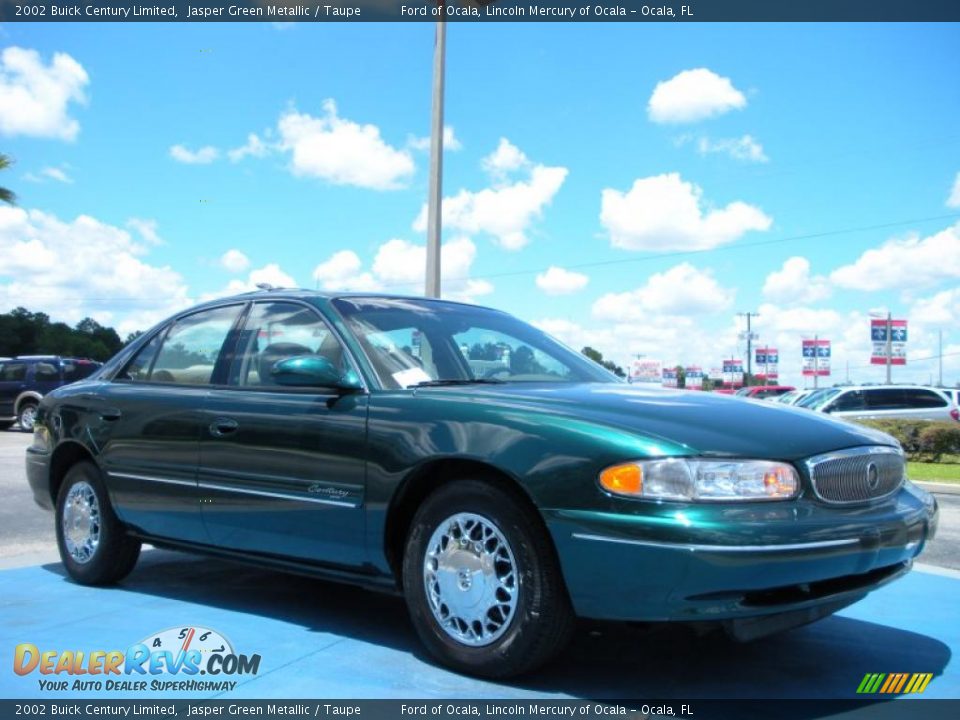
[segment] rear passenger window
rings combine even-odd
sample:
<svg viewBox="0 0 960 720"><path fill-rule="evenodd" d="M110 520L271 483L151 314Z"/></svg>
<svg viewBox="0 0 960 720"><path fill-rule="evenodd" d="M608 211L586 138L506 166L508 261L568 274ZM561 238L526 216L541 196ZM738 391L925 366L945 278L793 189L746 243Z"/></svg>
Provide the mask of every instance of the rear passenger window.
<svg viewBox="0 0 960 720"><path fill-rule="evenodd" d="M87 361L81 361L77 362L69 361L64 363L63 368L63 378L66 383L74 382L88 377L102 365L100 363Z"/></svg>
<svg viewBox="0 0 960 720"><path fill-rule="evenodd" d="M947 403L944 398L933 392L921 389L909 389L904 391L905 395L905 407L910 408L936 408L945 407Z"/></svg>
<svg viewBox="0 0 960 720"><path fill-rule="evenodd" d="M122 375L126 379L166 383L197 385L209 384L213 378L226 340L235 322L241 306L229 306L195 313L177 321L161 341L159 335L153 339L135 356ZM155 343L160 343L159 350L155 348Z"/></svg>
<svg viewBox="0 0 960 720"><path fill-rule="evenodd" d="M34 372L34 380L37 382L54 382L59 381L59 370L55 365L45 362L40 362L35 365Z"/></svg>
<svg viewBox="0 0 960 720"><path fill-rule="evenodd" d="M866 391L867 407L872 410L893 410L902 409L909 407L905 402L905 390L897 388L874 388Z"/></svg>
<svg viewBox="0 0 960 720"><path fill-rule="evenodd" d="M120 379L139 381L145 381L149 379L149 375L164 335L164 330L154 336L147 344L142 347L119 375Z"/></svg>

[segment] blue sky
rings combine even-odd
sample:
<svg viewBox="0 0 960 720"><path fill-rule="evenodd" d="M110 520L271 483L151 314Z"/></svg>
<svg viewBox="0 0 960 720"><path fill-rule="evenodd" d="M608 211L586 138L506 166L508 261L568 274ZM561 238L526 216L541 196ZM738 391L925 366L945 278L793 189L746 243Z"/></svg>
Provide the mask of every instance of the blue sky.
<svg viewBox="0 0 960 720"><path fill-rule="evenodd" d="M938 329L944 332L944 381L960 382L960 27L952 25L493 24L456 23L449 27L446 120L455 142L445 156L445 295L500 307L536 323L577 348L589 343L622 364L638 353L667 362L717 367L724 356L743 355L737 311L757 310L760 341L780 347L782 380L800 385L800 340L817 334L834 342L834 379L880 381L883 369L869 367L869 312L888 310L911 321L910 359L936 354ZM0 150L17 160L3 181L19 195L18 209L0 209L0 311L21 305L73 322L88 314L128 331L145 326L194 301L267 282L419 293L424 233L418 220L426 195L433 25L427 24L49 24L0 26ZM927 382L938 365L927 360L894 371L897 379ZM803 236L872 227L810 239Z"/></svg>

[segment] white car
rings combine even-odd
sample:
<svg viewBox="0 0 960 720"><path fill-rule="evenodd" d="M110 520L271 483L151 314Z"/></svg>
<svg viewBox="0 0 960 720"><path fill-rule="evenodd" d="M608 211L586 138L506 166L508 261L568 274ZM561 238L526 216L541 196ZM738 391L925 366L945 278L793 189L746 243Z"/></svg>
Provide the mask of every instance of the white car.
<svg viewBox="0 0 960 720"><path fill-rule="evenodd" d="M811 408L842 419L904 419L960 422L960 414L955 403L941 389L911 385L873 385L869 386L851 386L838 389Z"/></svg>

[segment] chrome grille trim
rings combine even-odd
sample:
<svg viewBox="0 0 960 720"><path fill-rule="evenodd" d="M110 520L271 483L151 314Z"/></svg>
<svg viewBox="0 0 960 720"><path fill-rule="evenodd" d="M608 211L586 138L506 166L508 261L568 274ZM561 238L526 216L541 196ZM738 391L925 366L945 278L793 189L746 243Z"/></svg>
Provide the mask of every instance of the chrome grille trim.
<svg viewBox="0 0 960 720"><path fill-rule="evenodd" d="M805 465L815 494L821 501L832 504L847 504L869 502L887 497L900 489L905 481L905 461L901 450L889 446L863 446L818 455L807 459ZM875 475L870 469L871 464L876 470ZM870 479L875 479L875 485L871 484Z"/></svg>

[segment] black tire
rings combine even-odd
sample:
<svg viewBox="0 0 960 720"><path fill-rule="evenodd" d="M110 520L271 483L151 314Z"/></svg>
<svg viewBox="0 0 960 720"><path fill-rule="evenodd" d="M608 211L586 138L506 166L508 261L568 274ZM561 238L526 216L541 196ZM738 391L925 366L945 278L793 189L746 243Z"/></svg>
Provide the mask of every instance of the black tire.
<svg viewBox="0 0 960 720"><path fill-rule="evenodd" d="M4 431L7 430L13 426L14 422L12 421L4 421L0 422L0 431Z"/></svg>
<svg viewBox="0 0 960 720"><path fill-rule="evenodd" d="M104 585L116 582L128 575L136 564L141 548L141 542L130 537L114 513L99 470L92 462L84 461L72 466L67 473L59 492L56 507L56 531L58 547L63 564L72 579L83 585ZM64 509L72 489L84 483L92 490L99 511L98 540L88 559L80 561L72 556L68 548L64 524Z"/></svg>
<svg viewBox="0 0 960 720"><path fill-rule="evenodd" d="M575 619L552 543L540 519L529 510L521 498L489 481L461 480L444 485L427 497L413 519L407 538L403 563L403 587L410 615L418 635L431 654L444 664L463 673L488 678L503 678L526 673L549 661L566 646L574 629ZM501 635L489 644L477 647L458 640L445 630L434 615L427 593L424 566L431 537L445 521L458 513L476 515L493 524L506 541L513 555L518 579L516 604Z"/></svg>
<svg viewBox="0 0 960 720"><path fill-rule="evenodd" d="M22 432L33 433L38 403L31 401L26 401L20 404L17 415L19 426Z"/></svg>

